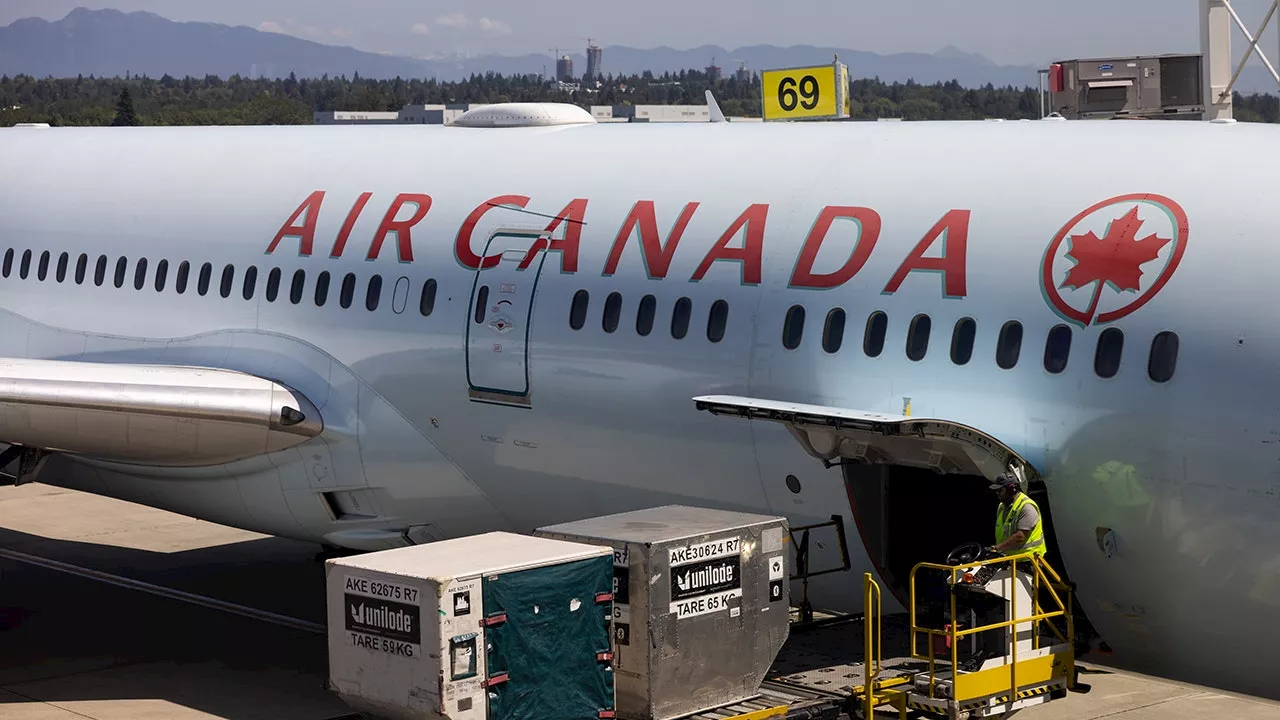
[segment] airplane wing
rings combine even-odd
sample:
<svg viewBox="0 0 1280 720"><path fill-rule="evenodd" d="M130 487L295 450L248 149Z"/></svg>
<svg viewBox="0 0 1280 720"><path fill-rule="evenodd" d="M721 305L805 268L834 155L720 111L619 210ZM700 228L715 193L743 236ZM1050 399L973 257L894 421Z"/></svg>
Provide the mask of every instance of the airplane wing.
<svg viewBox="0 0 1280 720"><path fill-rule="evenodd" d="M821 461L828 468L843 462L902 465L930 469L940 473L994 477L1007 469L1021 475L1032 468L1015 451L981 430L947 419L885 414L851 409L736 396L711 395L692 398L696 408L717 415L728 415L783 424L807 453Z"/></svg>
<svg viewBox="0 0 1280 720"><path fill-rule="evenodd" d="M217 465L288 448L318 435L324 427L318 411L301 393L272 380L236 371L197 367L0 358L0 442L12 446L0 455L0 469L21 458L19 478L49 451L120 462L169 467Z"/></svg>

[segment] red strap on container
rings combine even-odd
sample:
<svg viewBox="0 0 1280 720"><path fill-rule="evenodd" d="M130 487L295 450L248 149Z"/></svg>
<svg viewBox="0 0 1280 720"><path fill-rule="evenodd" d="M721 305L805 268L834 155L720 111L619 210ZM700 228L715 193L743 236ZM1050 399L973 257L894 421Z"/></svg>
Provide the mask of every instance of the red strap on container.
<svg viewBox="0 0 1280 720"><path fill-rule="evenodd" d="M484 683L484 687L488 688L508 681L509 677L508 673L504 673L487 679Z"/></svg>
<svg viewBox="0 0 1280 720"><path fill-rule="evenodd" d="M607 662L612 661L613 657L613 653L610 651L602 651L597 653L597 661L602 662Z"/></svg>
<svg viewBox="0 0 1280 720"><path fill-rule="evenodd" d="M597 593L595 597L595 603L600 604L614 600L614 594L611 592L603 592L601 593Z"/></svg>
<svg viewBox="0 0 1280 720"><path fill-rule="evenodd" d="M602 719L612 718L616 718L616 712L613 710L600 710L598 713L598 717Z"/></svg>
<svg viewBox="0 0 1280 720"><path fill-rule="evenodd" d="M483 622L485 626L492 626L506 622L507 618L507 613L500 613L500 614L488 617L485 618Z"/></svg>

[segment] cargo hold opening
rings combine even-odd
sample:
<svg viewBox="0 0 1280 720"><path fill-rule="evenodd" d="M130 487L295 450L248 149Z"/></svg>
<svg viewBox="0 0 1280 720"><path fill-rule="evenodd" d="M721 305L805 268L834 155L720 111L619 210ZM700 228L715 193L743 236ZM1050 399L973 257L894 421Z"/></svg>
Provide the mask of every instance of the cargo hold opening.
<svg viewBox="0 0 1280 720"><path fill-rule="evenodd" d="M944 563L949 552L965 543L993 544L997 499L990 489L991 479L1009 470L1021 479L1024 490L1037 502L1043 517L1048 550L1047 560L1066 578L1057 550L1045 487L1036 469L1002 441L976 428L938 418L921 418L735 396L705 396L694 398L697 408L716 414L776 422L785 426L804 450L818 462L842 474L861 541L890 593L904 605L908 604L910 571L919 562Z"/></svg>
<svg viewBox="0 0 1280 720"><path fill-rule="evenodd" d="M943 563L953 549L968 542L992 543L998 501L988 488L990 481L985 476L966 474L939 474L930 469L898 465L873 465L847 462L841 465L858 531L872 562L880 572L889 592L906 605L911 570L919 562Z"/></svg>

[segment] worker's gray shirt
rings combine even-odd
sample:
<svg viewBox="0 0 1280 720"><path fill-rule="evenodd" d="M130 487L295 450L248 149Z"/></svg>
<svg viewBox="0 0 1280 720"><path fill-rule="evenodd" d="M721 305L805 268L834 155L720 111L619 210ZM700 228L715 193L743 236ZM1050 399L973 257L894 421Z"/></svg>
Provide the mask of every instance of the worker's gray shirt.
<svg viewBox="0 0 1280 720"><path fill-rule="evenodd" d="M1028 502L1023 505L1020 510L1016 525L1017 530L1025 531L1029 536L1039 520L1039 513L1035 506Z"/></svg>

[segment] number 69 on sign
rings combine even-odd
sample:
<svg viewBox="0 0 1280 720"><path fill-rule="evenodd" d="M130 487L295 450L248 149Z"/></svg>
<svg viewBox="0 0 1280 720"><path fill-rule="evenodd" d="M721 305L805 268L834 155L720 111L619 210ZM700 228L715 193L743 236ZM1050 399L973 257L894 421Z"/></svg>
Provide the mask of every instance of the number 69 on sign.
<svg viewBox="0 0 1280 720"><path fill-rule="evenodd" d="M807 119L832 119L848 117L848 75L846 66L837 61L831 65L769 70L762 73L763 111L764 120Z"/></svg>

